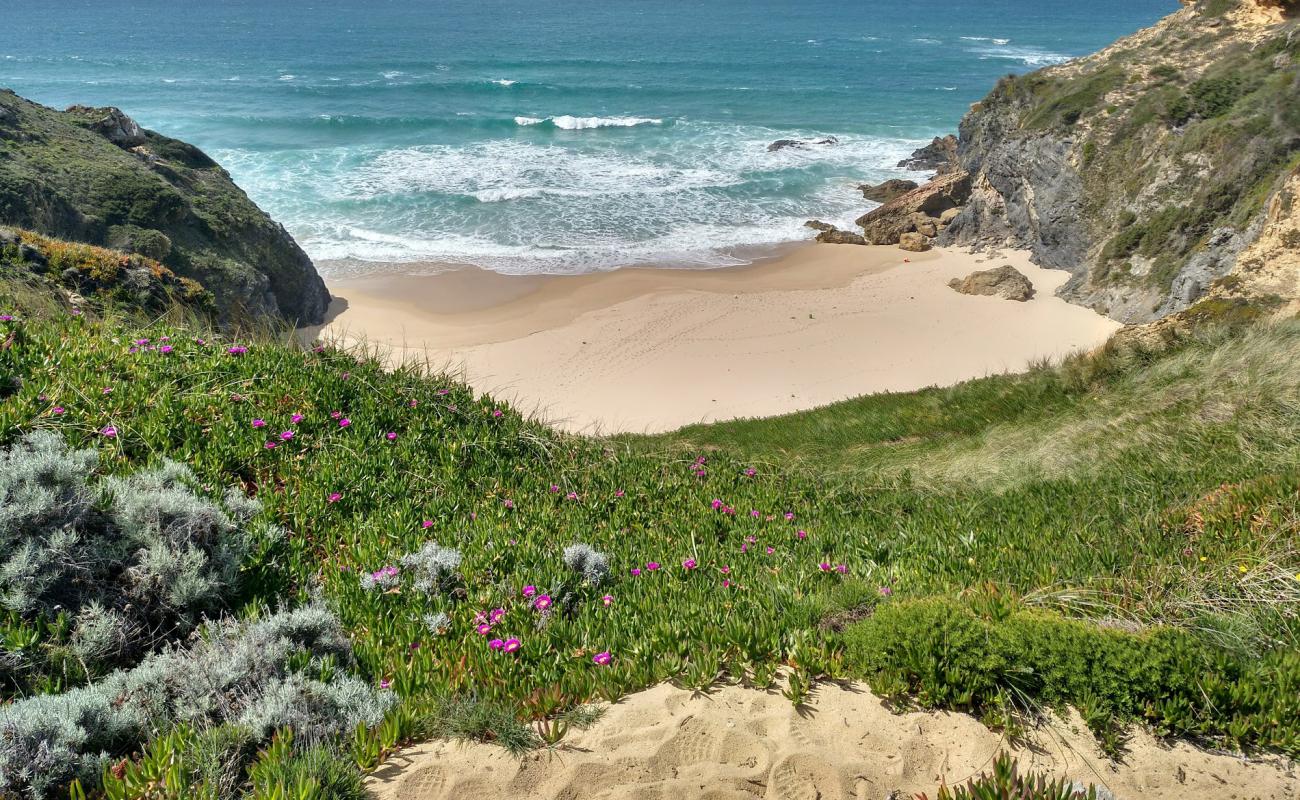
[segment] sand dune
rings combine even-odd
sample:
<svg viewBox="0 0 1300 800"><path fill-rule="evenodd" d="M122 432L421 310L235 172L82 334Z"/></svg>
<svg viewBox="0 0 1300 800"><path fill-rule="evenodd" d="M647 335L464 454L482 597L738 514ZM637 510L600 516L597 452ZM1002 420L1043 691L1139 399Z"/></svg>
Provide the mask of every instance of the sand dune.
<svg viewBox="0 0 1300 800"><path fill-rule="evenodd" d="M1300 795L1295 766L1276 760L1248 761L1236 756L1206 753L1181 743L1169 748L1137 730L1122 764L1105 759L1077 717L1034 732L1030 740L1015 748L970 716L944 713L892 713L863 686L820 685L802 714L778 693L728 686L703 696L664 684L621 700L590 730L572 732L556 750L535 752L520 760L491 745L432 742L400 752L369 781L377 800L496 800L500 798L716 800L879 800L934 791L940 781L956 784L986 769L999 749L1011 749L1025 766L1106 787L1120 800L1226 799L1293 800Z"/></svg>
<svg viewBox="0 0 1300 800"><path fill-rule="evenodd" d="M323 334L393 347L394 358L417 358L462 375L474 388L511 401L566 429L585 432L657 432L696 422L787 413L873 392L910 390L1024 368L1035 359L1054 358L1102 344L1119 324L1053 296L1069 273L1030 265L1027 253L1008 253L995 257L947 249L912 255L893 247L799 246L775 259L747 267L714 270L632 269L597 275L509 277L472 269L424 277L396 275L330 283L338 312ZM1031 279L1038 295L1024 303L958 294L946 285L950 279L1010 262Z"/></svg>

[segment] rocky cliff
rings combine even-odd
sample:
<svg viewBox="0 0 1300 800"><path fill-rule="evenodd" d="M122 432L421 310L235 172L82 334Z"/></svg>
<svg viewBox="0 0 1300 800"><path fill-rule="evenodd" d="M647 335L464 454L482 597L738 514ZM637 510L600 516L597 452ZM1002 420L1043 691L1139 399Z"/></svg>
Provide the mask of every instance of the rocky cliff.
<svg viewBox="0 0 1300 800"><path fill-rule="evenodd" d="M1279 256L1293 264L1300 234L1286 244L1280 231L1293 230L1300 208L1290 201L1300 180L1300 25L1295 18L1297 3L1260 0L1202 0L1090 57L1003 81L961 121L957 153L960 169L971 176L971 197L939 237L940 244L1030 248L1039 264L1073 272L1061 295L1125 322L1146 322L1189 307L1234 272L1234 285L1267 274L1266 286L1294 287L1296 277L1277 265Z"/></svg>
<svg viewBox="0 0 1300 800"><path fill-rule="evenodd" d="M283 227L274 222L234 184L224 170L196 147L142 128L115 108L74 107L62 112L27 101L10 92L0 90L0 223L63 239L114 248L160 262L177 275L197 281L214 295L214 307L222 322L272 315L297 323L316 323L322 319L330 298L312 263Z"/></svg>

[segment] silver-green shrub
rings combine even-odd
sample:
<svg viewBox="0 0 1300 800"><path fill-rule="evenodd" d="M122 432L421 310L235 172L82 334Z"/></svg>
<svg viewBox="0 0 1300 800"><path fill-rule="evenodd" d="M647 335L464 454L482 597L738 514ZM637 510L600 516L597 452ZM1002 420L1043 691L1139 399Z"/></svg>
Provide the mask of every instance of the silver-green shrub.
<svg viewBox="0 0 1300 800"><path fill-rule="evenodd" d="M59 434L36 430L0 453L0 606L27 619L68 611L76 621L70 647L93 675L98 666L126 665L143 654L190 632L206 614L220 608L237 581L239 565L251 546L250 522L260 509L256 502L232 491L221 504L195 493L195 477L185 466L172 462L125 477L98 477L94 450L70 450Z"/></svg>
<svg viewBox="0 0 1300 800"><path fill-rule="evenodd" d="M417 551L403 556L400 561L402 567L412 577L412 589L429 594L445 592L454 586L462 559L461 553L456 549L443 547L432 541L428 541Z"/></svg>
<svg viewBox="0 0 1300 800"><path fill-rule="evenodd" d="M382 692L343 672L327 680L321 677L324 665L352 666L350 644L335 617L322 606L309 606L249 622L224 621L206 624L190 649L171 648L152 654L133 669L115 671L101 681L57 695L39 695L0 707L0 797L46 798L63 795L72 778L94 787L106 763L140 748L149 737L184 721L200 729L232 723L262 738L278 726L293 725L296 740L310 744L352 731L358 723L377 724L394 701L391 693Z"/></svg>
<svg viewBox="0 0 1300 800"><path fill-rule="evenodd" d="M605 580L609 573L610 568L607 556L586 544L576 543L565 548L563 552L563 559L569 569L581 575L583 579L593 586L598 586Z"/></svg>

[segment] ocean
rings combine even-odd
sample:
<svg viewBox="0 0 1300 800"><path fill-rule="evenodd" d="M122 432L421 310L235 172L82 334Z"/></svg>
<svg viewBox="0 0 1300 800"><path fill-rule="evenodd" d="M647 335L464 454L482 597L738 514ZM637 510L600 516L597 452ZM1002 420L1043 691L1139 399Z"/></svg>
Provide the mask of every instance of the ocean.
<svg viewBox="0 0 1300 800"><path fill-rule="evenodd" d="M195 143L219 160L252 198L288 228L328 277L386 270L429 271L451 264L474 264L505 273L578 273L638 265L712 267L741 263L765 247L811 235L801 224L812 216L846 225L867 207L856 185L905 175L895 164L928 139L954 130L962 114L1004 74L1023 72L1092 52L1178 8L1176 0L957 0L939 4L882 0L264 0L0 0L0 84L46 105L117 105L147 127ZM823 140L836 142L768 151L778 139Z"/></svg>

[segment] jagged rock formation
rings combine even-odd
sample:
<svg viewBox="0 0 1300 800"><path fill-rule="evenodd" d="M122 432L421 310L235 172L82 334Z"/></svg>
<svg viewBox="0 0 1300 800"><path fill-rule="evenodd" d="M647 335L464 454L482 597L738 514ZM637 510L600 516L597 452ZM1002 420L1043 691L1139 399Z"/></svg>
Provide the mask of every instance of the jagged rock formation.
<svg viewBox="0 0 1300 800"><path fill-rule="evenodd" d="M865 239L872 244L897 244L903 234L918 231L931 238L937 235L942 215L963 205L970 195L971 185L970 175L963 171L941 175L925 185L897 197L862 216L855 223L863 228Z"/></svg>
<svg viewBox="0 0 1300 800"><path fill-rule="evenodd" d="M1073 275L1060 294L1125 322L1146 322L1192 306L1226 275L1270 274L1260 285L1294 286L1294 278L1278 278L1279 267L1253 268L1290 257L1280 238L1266 245L1265 231L1290 227L1300 209L1277 198L1294 194L1295 171L1300 165L1300 27L1295 18L1296 4L1247 0L1202 0L1090 57L1018 77L1007 77L961 121L958 160L972 178L971 199L939 237L940 244L1029 248L1041 265L1069 270Z"/></svg>
<svg viewBox="0 0 1300 800"><path fill-rule="evenodd" d="M886 203L920 187L915 181L896 179L890 179L878 184L863 184L859 186L865 199L881 203Z"/></svg>
<svg viewBox="0 0 1300 800"><path fill-rule="evenodd" d="M1010 265L1004 265L998 268L973 272L964 279L954 279L949 282L950 287L962 294L992 296L1022 302L1029 300L1034 294L1033 286L1027 277Z"/></svg>
<svg viewBox="0 0 1300 800"><path fill-rule="evenodd" d="M935 137L931 143L915 151L910 157L899 162L897 167L920 171L933 171L939 176L961 169L957 154L958 150L958 137L951 135L943 137Z"/></svg>
<svg viewBox="0 0 1300 800"><path fill-rule="evenodd" d="M63 239L128 251L159 262L176 275L193 279L212 293L219 321L271 315L299 323L321 322L330 295L309 259L285 230L250 201L223 169L196 147L144 129L117 109L75 106L61 113L0 90L0 223Z"/></svg>

